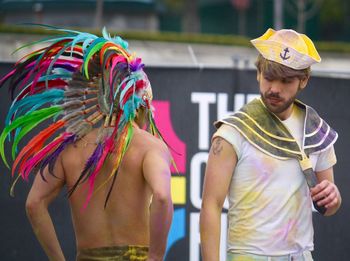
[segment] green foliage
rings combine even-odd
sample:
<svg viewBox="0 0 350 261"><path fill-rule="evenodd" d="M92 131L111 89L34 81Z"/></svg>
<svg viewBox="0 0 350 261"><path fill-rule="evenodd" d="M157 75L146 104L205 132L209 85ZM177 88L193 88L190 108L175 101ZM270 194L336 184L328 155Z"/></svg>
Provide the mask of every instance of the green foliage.
<svg viewBox="0 0 350 261"><path fill-rule="evenodd" d="M169 42L190 43L225 45L230 45L252 47L251 43L247 37L231 35L198 34L190 34L167 32L144 32L146 31L138 32L133 31L131 32L118 32L119 35L128 40L155 41ZM27 27L0 25L0 38L2 33L25 34L48 36L55 34L52 31L36 27ZM340 42L315 42L317 49L322 52L350 53L350 43ZM80 31L86 31L100 36L100 32L83 28L73 28ZM112 36L116 33L110 32Z"/></svg>
<svg viewBox="0 0 350 261"><path fill-rule="evenodd" d="M344 21L345 15L345 11L342 0L326 0L328 1L323 1L323 3L320 12L320 17L321 23L325 24L330 23L334 24L335 23L340 23Z"/></svg>
<svg viewBox="0 0 350 261"><path fill-rule="evenodd" d="M134 31L127 32L118 32L117 34L123 38L129 40L139 40L158 41L173 42L196 43L216 44L223 45L232 45L247 46L251 46L248 38L240 36L221 35L207 34L190 34L170 32L156 32ZM3 33L25 34L44 35L46 36L56 34L58 33L49 30L38 27L29 26L8 26L0 25L0 34ZM67 28L70 29L88 32L98 35L102 35L99 31L83 28ZM115 32L110 31L111 35L115 35Z"/></svg>
<svg viewBox="0 0 350 261"><path fill-rule="evenodd" d="M184 0L163 0L164 4L166 5L170 12L179 13L181 13L183 11L186 1Z"/></svg>
<svg viewBox="0 0 350 261"><path fill-rule="evenodd" d="M316 42L315 45L318 51L330 52L339 53L350 53L350 44L346 42Z"/></svg>

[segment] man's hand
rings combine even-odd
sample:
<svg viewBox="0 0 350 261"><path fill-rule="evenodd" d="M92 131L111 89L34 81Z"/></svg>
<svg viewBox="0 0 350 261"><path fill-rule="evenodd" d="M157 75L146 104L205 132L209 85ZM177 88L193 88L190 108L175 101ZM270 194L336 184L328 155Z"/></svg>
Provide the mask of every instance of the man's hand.
<svg viewBox="0 0 350 261"><path fill-rule="evenodd" d="M326 214L327 215L331 215L335 213L339 207L341 202L340 192L339 191L337 187L334 183L330 181L325 179L326 180L323 180L313 188L310 189L311 195L313 201L316 201L318 206L323 206L327 209Z"/></svg>

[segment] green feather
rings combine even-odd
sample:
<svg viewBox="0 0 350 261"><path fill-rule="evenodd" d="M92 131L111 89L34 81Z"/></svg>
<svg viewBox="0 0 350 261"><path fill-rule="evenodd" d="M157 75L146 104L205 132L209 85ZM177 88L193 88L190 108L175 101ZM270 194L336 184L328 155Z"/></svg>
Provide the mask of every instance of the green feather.
<svg viewBox="0 0 350 261"><path fill-rule="evenodd" d="M123 149L122 154L123 155L125 154L126 150L127 150L133 136L134 130L133 132L133 127L130 121L129 122L128 130L126 138L126 143Z"/></svg>
<svg viewBox="0 0 350 261"><path fill-rule="evenodd" d="M7 162L5 155L4 147L4 143L6 138L11 132L17 128L22 128L19 134L15 137L14 144L12 148L12 154L16 149L18 143L23 137L26 134L32 129L40 123L62 111L62 108L59 106L52 106L52 107L34 111L26 115L20 117L13 121L10 125L6 126L0 136L0 154L3 161L5 165L9 168L9 164Z"/></svg>
<svg viewBox="0 0 350 261"><path fill-rule="evenodd" d="M88 67L89 61L93 55L101 49L101 47L105 44L105 40L104 42L101 42L97 44L90 50L87 51L89 51L86 55L84 59L84 70L85 76L88 80L89 78L88 71Z"/></svg>

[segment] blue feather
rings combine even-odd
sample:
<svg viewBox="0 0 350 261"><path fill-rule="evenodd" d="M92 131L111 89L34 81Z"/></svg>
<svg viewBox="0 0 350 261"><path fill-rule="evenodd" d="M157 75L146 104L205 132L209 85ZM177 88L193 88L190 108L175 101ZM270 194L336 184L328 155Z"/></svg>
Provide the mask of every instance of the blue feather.
<svg viewBox="0 0 350 261"><path fill-rule="evenodd" d="M111 36L107 31L106 27L103 27L102 34L105 39L119 45L123 48L127 50L129 53L128 46L129 45L127 41L123 40L120 36L111 37Z"/></svg>
<svg viewBox="0 0 350 261"><path fill-rule="evenodd" d="M93 40L93 42L85 49L84 47L84 62L87 56L88 54L89 56L90 51L98 44L104 42L106 42L106 39L105 39L101 37Z"/></svg>
<svg viewBox="0 0 350 261"><path fill-rule="evenodd" d="M135 118L136 115L135 114L137 107L138 109L141 103L142 103L142 99L135 95L133 95L133 99L129 99L123 106L124 116L125 120L127 121L131 119Z"/></svg>
<svg viewBox="0 0 350 261"><path fill-rule="evenodd" d="M71 44L72 48L73 47L79 42L83 42L81 41L85 42L86 40L90 40L89 41L97 39L98 37L92 34L86 33L80 33L79 31L78 35L75 36L72 40L73 40Z"/></svg>
<svg viewBox="0 0 350 261"><path fill-rule="evenodd" d="M23 110L27 114L31 107L32 108L36 109L43 105L47 103L54 102L56 103L64 98L64 91L59 89L51 89L41 93L29 96L27 96L24 98L18 101L11 106L5 120L7 126L9 124L14 114L16 114L16 116L21 116Z"/></svg>

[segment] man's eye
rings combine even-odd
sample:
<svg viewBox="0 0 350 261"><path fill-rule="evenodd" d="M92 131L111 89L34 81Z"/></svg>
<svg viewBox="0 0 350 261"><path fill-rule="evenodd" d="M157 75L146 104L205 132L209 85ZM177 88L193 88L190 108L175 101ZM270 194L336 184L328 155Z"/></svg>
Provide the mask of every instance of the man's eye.
<svg viewBox="0 0 350 261"><path fill-rule="evenodd" d="M291 79L282 79L282 83L287 84L291 83L293 80Z"/></svg>

